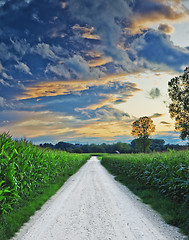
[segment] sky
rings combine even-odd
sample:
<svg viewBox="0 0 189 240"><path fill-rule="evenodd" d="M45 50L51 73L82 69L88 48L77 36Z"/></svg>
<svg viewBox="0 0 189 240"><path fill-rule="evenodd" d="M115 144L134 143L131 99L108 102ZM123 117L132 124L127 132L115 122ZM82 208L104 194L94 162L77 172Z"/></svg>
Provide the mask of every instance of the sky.
<svg viewBox="0 0 189 240"><path fill-rule="evenodd" d="M179 133L174 131L174 119L170 118L168 106L170 101L167 92L168 83L173 77L181 75L186 67L189 66L189 0L183 0L78 0L0 0L0 133L9 132L13 137L20 138L24 137L36 144L47 142L56 143L60 141L85 144L94 143L131 142L134 138L131 134L133 122L140 117L146 116L151 117L156 126L156 130L152 138L164 139L167 143L182 144L186 143L179 138Z"/></svg>

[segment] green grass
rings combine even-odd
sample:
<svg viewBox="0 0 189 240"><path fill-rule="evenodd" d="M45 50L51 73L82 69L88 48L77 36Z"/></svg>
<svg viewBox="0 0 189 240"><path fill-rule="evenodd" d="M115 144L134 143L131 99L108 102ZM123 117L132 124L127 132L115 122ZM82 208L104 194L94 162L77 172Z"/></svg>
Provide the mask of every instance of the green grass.
<svg viewBox="0 0 189 240"><path fill-rule="evenodd" d="M179 152L172 151L165 153L141 154L116 155L104 156L102 159L102 163L110 173L117 177L115 179L127 186L132 192L140 197L144 203L151 205L153 209L159 212L167 223L179 227L183 233L189 236L189 190L188 186L189 168L189 151Z"/></svg>
<svg viewBox="0 0 189 240"><path fill-rule="evenodd" d="M47 149L42 149L39 147L33 145L25 140L14 140L7 134L5 133L0 136L0 239L2 240L9 239L29 218L37 210L60 188L67 179L77 171L90 158L90 154L75 154Z"/></svg>
<svg viewBox="0 0 189 240"><path fill-rule="evenodd" d="M43 204L52 196L55 194L64 183L67 180L68 176L56 179L56 183L46 185L46 186L40 188L36 191L31 193L30 196L26 197L20 201L16 204L14 209L8 213L1 216L0 221L0 239L2 240L6 240L11 238L20 228L23 224L29 220L30 216L32 216L36 211L40 209Z"/></svg>

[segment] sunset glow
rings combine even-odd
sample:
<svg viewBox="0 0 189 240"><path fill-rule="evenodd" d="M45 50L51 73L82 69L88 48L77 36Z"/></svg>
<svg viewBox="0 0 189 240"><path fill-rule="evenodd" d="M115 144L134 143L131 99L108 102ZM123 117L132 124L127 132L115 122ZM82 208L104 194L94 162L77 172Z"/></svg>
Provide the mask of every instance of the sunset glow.
<svg viewBox="0 0 189 240"><path fill-rule="evenodd" d="M15 137L25 137L37 144L45 142L55 143L59 141L90 143L114 142L119 141L128 142L134 139L131 133L131 125L137 118L145 116L151 117L157 129L151 137L165 139L167 143L174 143L185 144L179 138L179 134L174 131L175 120L171 119L168 108L169 100L167 89L169 80L175 76L182 74L185 67L189 66L189 4L183 0L173 0L169 1L157 0L126 0L108 1L98 0L89 2L85 0L71 0L67 1L53 0L22 0L5 0L0 3L0 109L0 132L8 132Z"/></svg>

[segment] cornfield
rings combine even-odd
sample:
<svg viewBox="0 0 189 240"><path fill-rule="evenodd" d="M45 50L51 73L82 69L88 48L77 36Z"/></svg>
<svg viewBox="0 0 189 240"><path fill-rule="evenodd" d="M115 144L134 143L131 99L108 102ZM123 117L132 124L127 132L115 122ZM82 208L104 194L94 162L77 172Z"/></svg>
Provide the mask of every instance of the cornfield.
<svg viewBox="0 0 189 240"><path fill-rule="evenodd" d="M12 137L5 133L0 136L0 214L5 214L15 207L14 206L22 197L29 196L31 192L35 191L39 187L44 185L48 183L53 183L57 177L62 176L69 176L76 172L89 158L89 155L81 154L71 154L66 152L43 149L33 145L25 140L13 140Z"/></svg>
<svg viewBox="0 0 189 240"><path fill-rule="evenodd" d="M102 160L102 164L113 174L117 176L124 176L131 179L135 179L140 182L158 190L163 194L179 202L189 202L189 151L180 151L178 152L169 150L171 151L164 153L138 154L116 155L109 155L103 156Z"/></svg>

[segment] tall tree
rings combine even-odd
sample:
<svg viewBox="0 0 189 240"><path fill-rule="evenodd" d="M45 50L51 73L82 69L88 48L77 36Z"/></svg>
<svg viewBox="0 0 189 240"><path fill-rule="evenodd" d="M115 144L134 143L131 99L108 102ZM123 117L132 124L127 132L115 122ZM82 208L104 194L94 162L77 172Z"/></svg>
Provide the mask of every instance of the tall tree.
<svg viewBox="0 0 189 240"><path fill-rule="evenodd" d="M171 102L169 106L169 111L171 118L175 118L175 130L179 131L181 132L180 136L183 140L187 138L189 143L189 67L184 70L184 74L180 75L179 77L175 77L168 82L168 93L171 100Z"/></svg>
<svg viewBox="0 0 189 240"><path fill-rule="evenodd" d="M150 141L149 137L155 130L155 126L152 119L146 116L145 117L141 117L132 124L132 130L131 134L134 136L138 136L138 140L136 142L138 146L139 149L142 148L142 151L145 152L150 145L151 141Z"/></svg>

